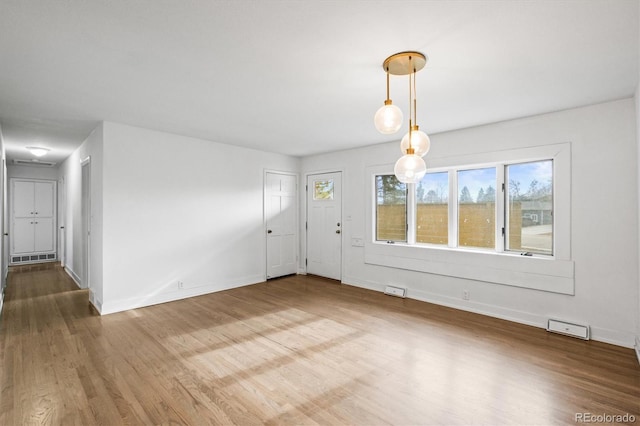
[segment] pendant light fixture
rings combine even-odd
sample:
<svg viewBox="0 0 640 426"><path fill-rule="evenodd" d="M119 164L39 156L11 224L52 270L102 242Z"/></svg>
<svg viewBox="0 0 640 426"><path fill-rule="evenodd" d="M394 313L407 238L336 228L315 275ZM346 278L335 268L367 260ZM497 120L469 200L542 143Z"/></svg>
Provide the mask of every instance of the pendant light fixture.
<svg viewBox="0 0 640 426"><path fill-rule="evenodd" d="M392 134L397 132L402 125L403 117L402 111L397 106L393 105L391 100L389 97L389 69L386 67L386 99L383 106L379 108L374 117L374 123L376 128L380 133L387 134Z"/></svg>
<svg viewBox="0 0 640 426"><path fill-rule="evenodd" d="M416 106L415 73L426 66L427 58L424 54L414 51L407 51L394 54L384 61L383 66L387 74L387 99L384 106L377 112L374 121L378 130L382 133L387 134L394 133L401 127L400 123L392 133L391 126L379 126L378 114L383 115L383 109L392 106L389 97L389 74L396 75L409 75L409 131L403 138L401 142L401 149L403 156L395 163L394 172L399 181L405 183L416 183L420 181L426 172L426 165L422 157L430 150L430 139L424 132L420 131L416 121Z"/></svg>
<svg viewBox="0 0 640 426"><path fill-rule="evenodd" d="M420 130L417 124L416 114L417 107L416 94L415 73L412 73L410 77L410 96L413 100L413 125L410 124L410 131L401 139L401 152L404 154L409 147L414 149L416 155L423 157L427 154L430 149L430 139L427 134Z"/></svg>

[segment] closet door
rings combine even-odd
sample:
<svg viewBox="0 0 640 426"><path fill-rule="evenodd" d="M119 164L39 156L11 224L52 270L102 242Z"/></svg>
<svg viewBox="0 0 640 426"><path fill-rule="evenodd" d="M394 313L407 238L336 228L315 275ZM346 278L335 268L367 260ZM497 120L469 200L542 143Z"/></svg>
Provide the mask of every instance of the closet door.
<svg viewBox="0 0 640 426"><path fill-rule="evenodd" d="M35 249L35 229L32 218L14 218L14 226L12 239L13 247L12 254L20 254L33 253Z"/></svg>
<svg viewBox="0 0 640 426"><path fill-rule="evenodd" d="M12 216L11 249L12 259L12 263L23 262L31 262L43 260L55 260L56 240L55 230L56 216L55 209L56 183L52 181L42 181L22 179L14 179L12 183Z"/></svg>
<svg viewBox="0 0 640 426"><path fill-rule="evenodd" d="M34 182L14 181L13 192L13 210L15 218L23 218L25 217L30 218L34 213L34 194L35 184Z"/></svg>
<svg viewBox="0 0 640 426"><path fill-rule="evenodd" d="M46 218L36 217L34 220L34 225L33 230L34 238L33 251L37 252L54 251L54 224L52 218Z"/></svg>
<svg viewBox="0 0 640 426"><path fill-rule="evenodd" d="M34 187L34 252L54 251L54 240L55 225L54 220L55 190L53 182L35 182Z"/></svg>
<svg viewBox="0 0 640 426"><path fill-rule="evenodd" d="M34 212L37 217L45 217L52 218L54 215L54 207L55 203L54 196L54 182L34 182L34 199L33 204Z"/></svg>

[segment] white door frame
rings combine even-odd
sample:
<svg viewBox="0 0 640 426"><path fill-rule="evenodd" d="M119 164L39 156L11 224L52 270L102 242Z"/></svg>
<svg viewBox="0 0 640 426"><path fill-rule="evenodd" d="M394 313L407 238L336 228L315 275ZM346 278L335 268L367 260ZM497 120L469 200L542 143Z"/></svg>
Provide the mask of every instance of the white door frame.
<svg viewBox="0 0 640 426"><path fill-rule="evenodd" d="M301 226L304 241L303 241L301 246L305 256L300 256L303 260L307 258L308 244L306 224L308 219L308 192L307 183L310 176L331 173L341 173L341 197L340 201L341 205L342 227L341 244L340 267L341 283L344 276L344 243L345 239L344 200L344 192L346 178L344 168L331 168L311 171L304 173L304 180L301 186L301 191L303 191L305 203L301 203L303 207L303 219ZM307 275L307 266L305 262L303 262L303 266L304 274Z"/></svg>

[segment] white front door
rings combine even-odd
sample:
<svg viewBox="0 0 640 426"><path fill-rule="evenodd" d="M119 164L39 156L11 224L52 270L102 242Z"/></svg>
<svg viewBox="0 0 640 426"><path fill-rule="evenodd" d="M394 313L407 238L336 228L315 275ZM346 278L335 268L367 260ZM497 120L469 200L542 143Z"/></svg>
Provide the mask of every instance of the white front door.
<svg viewBox="0 0 640 426"><path fill-rule="evenodd" d="M267 268L266 275L267 279L297 273L297 212L297 175L271 172L267 172L265 179L265 207L267 242Z"/></svg>
<svg viewBox="0 0 640 426"><path fill-rule="evenodd" d="M341 280L342 213L341 208L341 172L321 174L307 176L307 273L327 277L332 279Z"/></svg>

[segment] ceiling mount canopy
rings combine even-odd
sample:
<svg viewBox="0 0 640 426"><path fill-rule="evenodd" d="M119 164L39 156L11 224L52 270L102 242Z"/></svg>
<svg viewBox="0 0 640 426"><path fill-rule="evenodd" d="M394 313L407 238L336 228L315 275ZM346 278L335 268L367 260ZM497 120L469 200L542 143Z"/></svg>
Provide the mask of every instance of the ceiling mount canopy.
<svg viewBox="0 0 640 426"><path fill-rule="evenodd" d="M414 73L423 69L427 62L427 57L422 53L415 51L406 51L390 55L383 63L383 69L392 75L406 75Z"/></svg>
<svg viewBox="0 0 640 426"><path fill-rule="evenodd" d="M374 123L379 132L386 134L392 134L398 131L402 124L402 112L397 106L393 105L389 97L389 75L409 75L409 132L402 138L401 149L403 156L395 163L394 172L398 180L404 183L416 183L420 181L426 172L426 164L422 158L430 150L430 139L425 133L419 130L416 118L416 112L417 108L415 74L426 66L428 56L416 51L404 51L392 55L385 59L383 66L387 76L387 97L383 106L375 113Z"/></svg>

